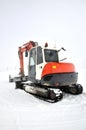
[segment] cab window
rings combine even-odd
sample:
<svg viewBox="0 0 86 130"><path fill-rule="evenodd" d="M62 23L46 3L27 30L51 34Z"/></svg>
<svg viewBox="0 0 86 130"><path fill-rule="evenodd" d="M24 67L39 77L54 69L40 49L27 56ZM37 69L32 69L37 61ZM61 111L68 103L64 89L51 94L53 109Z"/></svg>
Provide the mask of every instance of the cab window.
<svg viewBox="0 0 86 130"><path fill-rule="evenodd" d="M59 61L58 58L58 54L56 50L45 49L44 51L45 57L45 61L48 62L58 62Z"/></svg>
<svg viewBox="0 0 86 130"><path fill-rule="evenodd" d="M30 62L30 66L32 66L36 65L36 49L34 47L30 52L30 60L29 58Z"/></svg>
<svg viewBox="0 0 86 130"><path fill-rule="evenodd" d="M37 47L37 65L43 63L43 58L42 49L39 45L39 47Z"/></svg>

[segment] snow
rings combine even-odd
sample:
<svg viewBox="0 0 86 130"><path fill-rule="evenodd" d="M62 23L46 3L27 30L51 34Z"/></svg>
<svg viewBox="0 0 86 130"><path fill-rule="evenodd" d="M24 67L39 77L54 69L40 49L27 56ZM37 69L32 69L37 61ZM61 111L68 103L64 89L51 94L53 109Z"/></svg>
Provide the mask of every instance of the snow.
<svg viewBox="0 0 86 130"><path fill-rule="evenodd" d="M79 66L80 73L79 78L80 80L80 77L84 77L82 81L81 82L77 81L80 83L84 84L84 90L83 94L75 96L73 95L68 94L64 94L64 98L60 101L56 103L52 104L41 100L23 91L24 90L15 89L15 84L13 83L9 83L8 79L9 77L9 73L11 73L12 72L7 70L0 72L0 130L43 130L58 130L56 129L63 130L77 130L75 129L82 130L86 130L86 100L85 81L85 76L83 72L82 74L84 67L83 69L81 68L83 67Z"/></svg>

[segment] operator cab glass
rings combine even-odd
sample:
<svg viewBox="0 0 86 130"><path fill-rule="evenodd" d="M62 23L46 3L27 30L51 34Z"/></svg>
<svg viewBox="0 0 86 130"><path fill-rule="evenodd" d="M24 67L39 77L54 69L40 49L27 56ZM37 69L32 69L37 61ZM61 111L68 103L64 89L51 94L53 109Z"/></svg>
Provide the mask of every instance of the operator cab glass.
<svg viewBox="0 0 86 130"><path fill-rule="evenodd" d="M58 55L58 54L57 50L45 49L44 48L45 61L48 62L59 62Z"/></svg>
<svg viewBox="0 0 86 130"><path fill-rule="evenodd" d="M29 61L29 77L31 78L35 78L36 72L35 73L36 67L36 48L32 48L30 51L30 52L29 56L30 54Z"/></svg>
<svg viewBox="0 0 86 130"><path fill-rule="evenodd" d="M37 48L37 65L41 64L42 62L43 64L43 58L42 49L39 45Z"/></svg>

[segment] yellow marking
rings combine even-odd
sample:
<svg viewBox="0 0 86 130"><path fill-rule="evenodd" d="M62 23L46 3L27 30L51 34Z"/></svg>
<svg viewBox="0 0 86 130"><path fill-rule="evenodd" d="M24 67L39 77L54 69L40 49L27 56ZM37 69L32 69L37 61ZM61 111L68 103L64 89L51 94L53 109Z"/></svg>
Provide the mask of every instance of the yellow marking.
<svg viewBox="0 0 86 130"><path fill-rule="evenodd" d="M53 69L56 69L56 66L52 66Z"/></svg>

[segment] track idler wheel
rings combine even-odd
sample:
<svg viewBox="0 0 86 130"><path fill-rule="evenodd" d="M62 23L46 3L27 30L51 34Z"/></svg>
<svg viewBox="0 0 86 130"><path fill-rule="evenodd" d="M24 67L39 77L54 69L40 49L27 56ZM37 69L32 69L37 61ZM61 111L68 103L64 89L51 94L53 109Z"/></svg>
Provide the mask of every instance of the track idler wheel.
<svg viewBox="0 0 86 130"><path fill-rule="evenodd" d="M63 94L61 93L56 93L52 90L49 90L49 99L50 99L54 102L60 101L63 97Z"/></svg>
<svg viewBox="0 0 86 130"><path fill-rule="evenodd" d="M70 93L76 95L81 94L83 92L83 88L80 84L76 84L71 87L70 88Z"/></svg>
<svg viewBox="0 0 86 130"><path fill-rule="evenodd" d="M23 85L22 85L21 81L17 81L16 83L15 81L15 89L23 89Z"/></svg>
<svg viewBox="0 0 86 130"><path fill-rule="evenodd" d="M56 95L53 90L49 90L48 93L48 98L52 100L56 98Z"/></svg>
<svg viewBox="0 0 86 130"><path fill-rule="evenodd" d="M83 88L81 84L72 84L74 85L66 86L62 87L61 90L66 93L69 93L75 95L81 94L83 92Z"/></svg>

